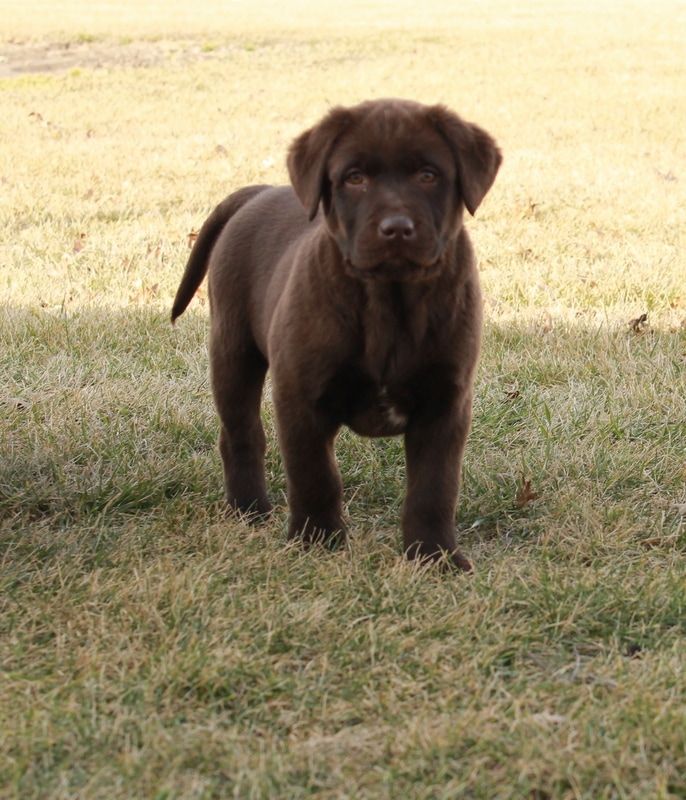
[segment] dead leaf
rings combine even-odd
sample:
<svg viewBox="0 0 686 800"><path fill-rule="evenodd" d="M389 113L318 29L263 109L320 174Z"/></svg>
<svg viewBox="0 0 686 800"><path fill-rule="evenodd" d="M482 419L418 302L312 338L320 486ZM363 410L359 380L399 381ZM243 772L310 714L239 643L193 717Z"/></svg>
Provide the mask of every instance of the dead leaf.
<svg viewBox="0 0 686 800"><path fill-rule="evenodd" d="M539 203L528 198L523 204L520 208L520 217L523 219L527 218L536 217L538 213Z"/></svg>
<svg viewBox="0 0 686 800"><path fill-rule="evenodd" d="M628 325L632 331L636 334L640 334L644 332L648 327L648 313L643 313L638 317L629 321Z"/></svg>
<svg viewBox="0 0 686 800"><path fill-rule="evenodd" d="M199 234L199 230L192 229L187 236L188 246L191 249L197 239Z"/></svg>
<svg viewBox="0 0 686 800"><path fill-rule="evenodd" d="M647 549L654 549L658 548L664 544L664 540L659 537L654 537L647 539L641 540L641 545Z"/></svg>
<svg viewBox="0 0 686 800"><path fill-rule="evenodd" d="M655 171L659 177L666 181L670 182L674 182L678 180L678 179L671 170L667 171L666 173L659 170L655 168Z"/></svg>
<svg viewBox="0 0 686 800"><path fill-rule="evenodd" d="M0 404L8 406L18 411L24 411L28 410L30 406L29 402L19 397L12 397L5 399L0 397Z"/></svg>
<svg viewBox="0 0 686 800"><path fill-rule="evenodd" d="M682 515L682 516L686 515L686 503L676 503L672 505L672 508L676 510L677 514Z"/></svg>
<svg viewBox="0 0 686 800"><path fill-rule="evenodd" d="M62 134L64 129L49 120L46 120L39 112L31 111L28 116L37 122L43 127L59 138Z"/></svg>
<svg viewBox="0 0 686 800"><path fill-rule="evenodd" d="M625 651L625 655L630 658L641 658L644 650L643 646L635 642L628 643Z"/></svg>
<svg viewBox="0 0 686 800"><path fill-rule="evenodd" d="M530 717L534 722L545 725L551 724L552 725L558 725L563 723L567 720L565 716L544 711L539 713L534 714Z"/></svg>
<svg viewBox="0 0 686 800"><path fill-rule="evenodd" d="M539 498L539 494L533 491L530 479L522 479L522 484L517 493L515 501L516 508L523 508L530 503Z"/></svg>
<svg viewBox="0 0 686 800"><path fill-rule="evenodd" d="M139 278L132 282L131 286L133 290L129 294L129 301L133 304L138 304L145 303L158 297L159 295L160 284L156 283L149 285L146 284Z"/></svg>

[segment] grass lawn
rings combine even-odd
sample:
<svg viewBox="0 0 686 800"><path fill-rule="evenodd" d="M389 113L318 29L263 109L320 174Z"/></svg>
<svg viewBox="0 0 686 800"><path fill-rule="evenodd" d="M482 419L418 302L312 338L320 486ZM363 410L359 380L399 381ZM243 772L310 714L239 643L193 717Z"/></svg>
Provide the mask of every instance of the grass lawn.
<svg viewBox="0 0 686 800"><path fill-rule="evenodd" d="M0 0L0 790L0 798L522 798L530 800L686 798L686 99L683 49L686 9L682 3L554 2L325 2L52 2ZM267 402L269 490L278 507L272 521L256 528L223 516L217 424L208 387L204 288L174 329L167 318L188 253L188 236L230 189L253 182L284 183L287 143L331 106L382 95L444 102L493 133L505 153L504 168L469 228L479 257L486 303L484 343L456 525L476 574L445 576L404 562L398 525L405 476L401 439L365 440L344 431L338 442L352 541L340 553L308 552L286 544L284 478Z"/></svg>

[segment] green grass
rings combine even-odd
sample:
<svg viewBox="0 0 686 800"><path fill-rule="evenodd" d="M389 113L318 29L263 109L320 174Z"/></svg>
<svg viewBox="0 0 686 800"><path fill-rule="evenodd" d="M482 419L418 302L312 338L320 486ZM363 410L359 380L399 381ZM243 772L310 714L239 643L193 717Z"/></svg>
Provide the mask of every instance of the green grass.
<svg viewBox="0 0 686 800"><path fill-rule="evenodd" d="M370 441L343 434L338 447L353 530L349 548L335 555L285 545L283 499L272 522L257 529L222 519L220 469L204 364L204 318L192 315L180 336L154 311L72 315L16 313L3 325L3 371L12 380L5 405L10 445L0 473L2 491L4 731L2 779L20 796L304 796L511 797L515 796L680 797L684 792L684 635L686 631L686 527L673 502L683 492L686 438L681 333L636 336L625 330L568 328L542 336L523 326L488 326L459 522L465 547L478 564L475 578L447 578L402 563L396 529L403 475L401 441ZM268 461L274 495L282 498L283 482L268 405L264 415L272 434ZM539 497L523 509L514 502L523 475L529 477Z"/></svg>
<svg viewBox="0 0 686 800"><path fill-rule="evenodd" d="M85 61L62 71L0 79L0 404L0 798L432 798L632 800L686 798L686 271L686 168L681 121L686 114L680 48L686 20L678 5L595 9L543 1L515 14L506 4L464 5L459 19L438 0L420 14L408 1L406 30L375 5L349 18L302 0L295 23L280 6L275 21L239 2L235 31L211 3L189 16L178 3L158 24L149 8L126 3L122 17L97 2L86 19L82 2L68 0L63 17L19 11L0 23L12 59L20 42L78 41ZM257 528L223 515L221 469L207 371L205 289L173 329L167 317L187 253L187 235L230 189L253 181L285 181L284 156L289 140L332 104L394 94L447 102L493 132L505 150L505 165L476 219L468 222L480 260L486 303L484 342L457 520L461 546L477 566L474 576L447 576L403 561L398 526L404 479L402 440L365 440L344 431L337 442L352 538L342 551L304 551L286 542L285 482L269 402L264 405L273 519ZM149 56L147 68L127 59L134 45ZM637 333L628 323L645 312L649 323ZM441 7L447 16L442 27L429 12ZM93 67L89 47L109 63Z"/></svg>

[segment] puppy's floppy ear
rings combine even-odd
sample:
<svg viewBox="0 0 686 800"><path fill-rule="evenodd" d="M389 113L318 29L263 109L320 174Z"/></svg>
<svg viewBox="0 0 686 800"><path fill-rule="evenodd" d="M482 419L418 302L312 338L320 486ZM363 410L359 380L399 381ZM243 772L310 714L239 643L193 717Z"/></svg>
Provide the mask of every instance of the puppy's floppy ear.
<svg viewBox="0 0 686 800"><path fill-rule="evenodd" d="M484 130L476 125L467 122L445 107L439 105L429 108L429 117L432 123L446 140L453 152L456 161L462 196L467 210L473 215L492 185L502 161L502 155L494 139Z"/></svg>
<svg viewBox="0 0 686 800"><path fill-rule="evenodd" d="M344 130L351 124L353 115L348 108L335 107L316 125L303 133L294 140L290 147L287 160L289 175L296 194L307 212L311 221L316 215L320 200L323 200L326 208L330 199L330 187L327 172L327 162L337 140Z"/></svg>

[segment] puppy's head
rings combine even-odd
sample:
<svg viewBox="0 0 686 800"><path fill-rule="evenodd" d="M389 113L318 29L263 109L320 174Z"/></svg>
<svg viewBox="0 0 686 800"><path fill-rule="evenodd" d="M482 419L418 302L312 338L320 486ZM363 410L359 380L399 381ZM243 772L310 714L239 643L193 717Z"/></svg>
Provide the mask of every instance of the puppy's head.
<svg viewBox="0 0 686 800"><path fill-rule="evenodd" d="M312 220L321 203L329 230L336 239L350 273L361 278L387 280L426 280L439 272L445 248L461 227L464 206L473 215L494 181L502 157L492 137L478 126L468 123L443 106L425 106L409 101L380 99L349 108L335 107L321 122L298 137L289 149L288 164L292 185Z"/></svg>

